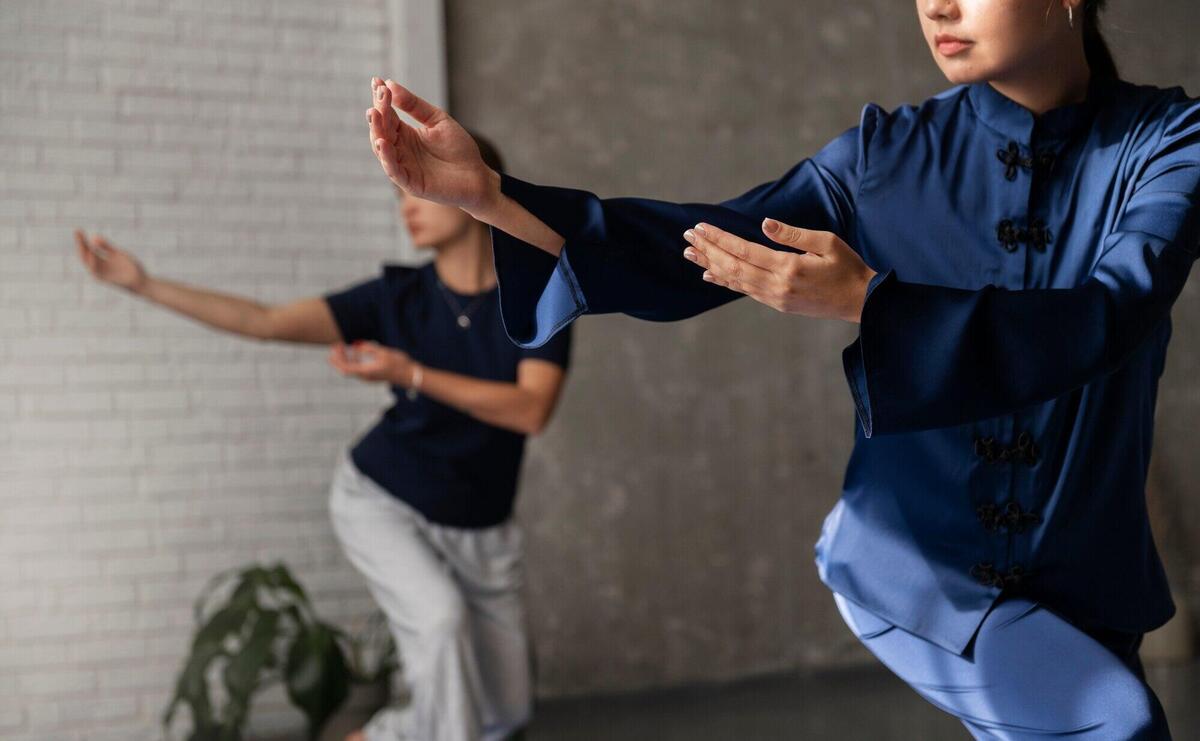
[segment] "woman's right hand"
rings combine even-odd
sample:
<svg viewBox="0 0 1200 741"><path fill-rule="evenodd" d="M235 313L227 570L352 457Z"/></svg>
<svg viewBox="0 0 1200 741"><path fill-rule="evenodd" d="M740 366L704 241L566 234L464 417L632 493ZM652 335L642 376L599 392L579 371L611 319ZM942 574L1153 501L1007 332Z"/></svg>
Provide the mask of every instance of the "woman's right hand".
<svg viewBox="0 0 1200 741"><path fill-rule="evenodd" d="M146 284L148 277L146 272L138 260L128 253L115 247L99 234L88 237L82 230L75 230L74 235L80 260L92 275L97 279L135 293L139 292Z"/></svg>
<svg viewBox="0 0 1200 741"><path fill-rule="evenodd" d="M373 107L367 111L372 147L387 175L395 185L414 196L458 207L478 218L500 201L499 175L485 164L473 139L461 125L441 109L420 98L394 81L372 78ZM414 119L421 125L415 128L402 121L393 105Z"/></svg>

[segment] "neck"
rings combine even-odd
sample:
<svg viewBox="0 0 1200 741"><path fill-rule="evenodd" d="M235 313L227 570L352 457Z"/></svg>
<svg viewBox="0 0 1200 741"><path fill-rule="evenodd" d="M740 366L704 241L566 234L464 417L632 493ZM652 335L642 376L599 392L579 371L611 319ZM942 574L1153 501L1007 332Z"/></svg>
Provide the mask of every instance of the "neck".
<svg viewBox="0 0 1200 741"><path fill-rule="evenodd" d="M1048 55L1039 58L1035 65L1016 70L1003 77L990 80L989 84L1000 93L1037 115L1062 106L1083 101L1087 96L1091 73L1083 48L1082 36L1077 34L1074 43L1052 47ZM1051 75L1045 74L1048 69L1059 69L1061 74Z"/></svg>
<svg viewBox="0 0 1200 741"><path fill-rule="evenodd" d="M434 261L437 274L441 281L450 289L461 294L481 293L491 289L495 284L495 276L490 248L488 231L485 225L478 223L472 223L462 236L439 247Z"/></svg>

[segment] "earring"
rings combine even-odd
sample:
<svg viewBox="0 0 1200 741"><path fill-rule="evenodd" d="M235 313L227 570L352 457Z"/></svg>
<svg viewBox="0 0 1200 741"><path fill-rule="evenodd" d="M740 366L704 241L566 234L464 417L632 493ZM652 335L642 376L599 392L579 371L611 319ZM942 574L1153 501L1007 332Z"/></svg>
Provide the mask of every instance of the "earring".
<svg viewBox="0 0 1200 741"><path fill-rule="evenodd" d="M1073 7L1068 7L1068 14L1069 26L1072 30L1074 28L1073 21Z"/></svg>

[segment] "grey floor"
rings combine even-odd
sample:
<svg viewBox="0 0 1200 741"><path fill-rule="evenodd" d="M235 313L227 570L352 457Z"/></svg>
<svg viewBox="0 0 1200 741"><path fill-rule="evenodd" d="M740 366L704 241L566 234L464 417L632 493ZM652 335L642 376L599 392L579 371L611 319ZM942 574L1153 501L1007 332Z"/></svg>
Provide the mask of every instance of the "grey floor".
<svg viewBox="0 0 1200 741"><path fill-rule="evenodd" d="M536 710L536 721L527 734L527 741L583 741L619 739L623 741L703 741L825 739L960 741L971 739L959 723L926 703L886 670L866 668L764 678L727 685L614 696L541 701ZM1165 706L1175 740L1200 739L1200 661L1189 666L1151 666L1147 676Z"/></svg>

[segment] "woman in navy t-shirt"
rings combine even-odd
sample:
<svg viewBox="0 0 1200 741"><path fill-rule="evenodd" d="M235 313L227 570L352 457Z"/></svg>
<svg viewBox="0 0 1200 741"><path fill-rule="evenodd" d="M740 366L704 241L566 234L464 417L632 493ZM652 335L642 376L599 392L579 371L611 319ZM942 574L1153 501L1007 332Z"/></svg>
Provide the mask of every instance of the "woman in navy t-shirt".
<svg viewBox="0 0 1200 741"><path fill-rule="evenodd" d="M392 386L396 401L341 460L331 488L330 509L336 534L388 619L411 695L407 707L382 709L355 738L379 741L406 738L453 741L505 738L527 723L531 712L532 678L521 591L523 567L522 535L512 516L525 438L543 430L557 403L568 363L571 336L566 331L538 349L521 349L509 341L502 323L487 227L459 209L401 193L401 213L416 245L434 250L435 260L419 268L384 265L381 275L324 296L274 307L149 276L134 257L99 237L76 233L78 256L95 277L215 328L251 338L332 345L328 361L344 375ZM502 170L499 156L485 140L475 138L490 167Z"/></svg>

